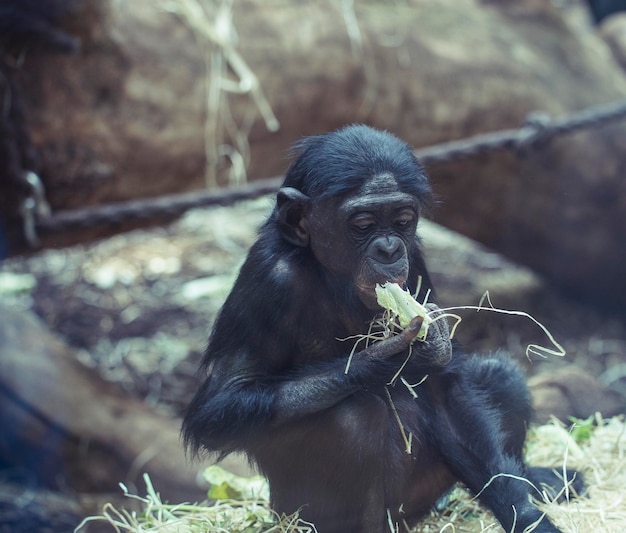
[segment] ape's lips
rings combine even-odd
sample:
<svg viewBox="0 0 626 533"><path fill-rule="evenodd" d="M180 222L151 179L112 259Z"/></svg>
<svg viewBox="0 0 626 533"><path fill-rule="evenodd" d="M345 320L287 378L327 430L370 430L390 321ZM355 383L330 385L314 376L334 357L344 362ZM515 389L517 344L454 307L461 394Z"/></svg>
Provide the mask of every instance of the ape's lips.
<svg viewBox="0 0 626 533"><path fill-rule="evenodd" d="M360 298L367 307L371 309L379 309L379 307L376 292L376 285L383 285L386 283L395 283L405 290L406 286L406 278L401 278L399 279L394 279L377 282L373 284L356 284L356 289Z"/></svg>
<svg viewBox="0 0 626 533"><path fill-rule="evenodd" d="M387 279L383 281L376 282L373 284L356 284L356 287L359 292L374 292L375 294L375 289L377 285L383 285L386 283L393 283L399 285L401 288L406 289L406 278L403 278L397 279Z"/></svg>

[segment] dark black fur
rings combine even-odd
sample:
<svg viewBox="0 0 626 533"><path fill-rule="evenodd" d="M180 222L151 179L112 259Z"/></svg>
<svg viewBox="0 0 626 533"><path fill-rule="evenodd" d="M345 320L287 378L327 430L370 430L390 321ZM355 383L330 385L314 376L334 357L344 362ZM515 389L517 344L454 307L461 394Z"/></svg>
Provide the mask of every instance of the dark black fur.
<svg viewBox="0 0 626 533"><path fill-rule="evenodd" d="M286 176L283 186L296 188L308 196L321 200L326 198L340 196L357 190L367 177L383 172L392 173L404 191L420 199L423 208L430 207L432 200L432 194L423 170L412 150L407 144L398 141L385 132L374 130L361 124L335 131L332 135L322 135L306 138L295 144L293 154L297 157ZM341 179L328 179L334 175Z"/></svg>
<svg viewBox="0 0 626 533"><path fill-rule="evenodd" d="M412 384L429 374L414 398L404 384L386 385L406 356L406 352L391 356L356 355L348 373L344 372L353 341L338 341L366 331L376 313L359 299L348 276L328 271L304 242L294 246L292 237L285 238L281 224L295 226L294 215L277 206L248 255L238 279L215 324L204 361L208 375L190 405L183 424L184 440L192 451L227 452L242 449L270 480L272 503L277 511L291 513L301 509L301 516L314 522L320 532L386 531L387 509L395 521L416 521L458 480L464 482L495 514L507 531L521 531L542 515L529 501L530 485L507 476L491 478L500 473L522 476L532 475L521 462L526 429L531 415L530 398L523 378L516 366L503 358L470 356L459 352L447 363L435 363L428 344L414 344L415 354L401 375ZM362 126L352 126L330 134L306 140L298 145L299 156L287 173L284 186L298 189L316 203L342 198L361 200L356 192L373 176L387 174L422 204L430 204L431 196L426 177L407 145L391 135ZM422 297L431 284L416 236L408 249L410 270L407 281L413 292L418 275L423 276ZM413 434L412 452L408 455L386 392L387 388L407 434ZM543 519L536 532L558 531L547 519ZM290 195L295 210L301 209L297 192ZM347 245L338 249L338 254L352 254ZM357 249L367 257L369 248L364 245ZM337 240L343 229L337 225Z"/></svg>

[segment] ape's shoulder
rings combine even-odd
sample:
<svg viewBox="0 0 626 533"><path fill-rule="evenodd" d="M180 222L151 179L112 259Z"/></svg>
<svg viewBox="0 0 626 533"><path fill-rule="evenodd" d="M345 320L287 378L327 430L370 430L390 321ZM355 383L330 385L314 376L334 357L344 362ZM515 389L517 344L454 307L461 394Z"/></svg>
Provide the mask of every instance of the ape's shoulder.
<svg viewBox="0 0 626 533"><path fill-rule="evenodd" d="M272 236L262 235L251 248L232 289L223 306L216 324L216 330L236 328L241 332L259 327L266 332L271 331L278 322L286 320L296 304L302 301L304 287L310 287L305 272L307 268L293 246L287 246Z"/></svg>
<svg viewBox="0 0 626 533"><path fill-rule="evenodd" d="M213 328L205 358L206 363L226 357L230 359L234 354L243 353L248 354L250 362L263 361L265 365L282 364L283 359L293 352L297 343L298 319L301 315L301 306L306 305L307 299L301 297L299 287L308 286L298 278L297 264L288 256L272 256L264 246L262 241L257 241L251 250L228 297L219 313Z"/></svg>
<svg viewBox="0 0 626 533"><path fill-rule="evenodd" d="M307 258L308 249L298 247L286 242L274 232L262 230L258 239L251 248L241 269L236 285L257 291L263 292L265 297L276 298L276 291L283 293L288 293L292 290L302 286L305 278L310 277L311 263Z"/></svg>

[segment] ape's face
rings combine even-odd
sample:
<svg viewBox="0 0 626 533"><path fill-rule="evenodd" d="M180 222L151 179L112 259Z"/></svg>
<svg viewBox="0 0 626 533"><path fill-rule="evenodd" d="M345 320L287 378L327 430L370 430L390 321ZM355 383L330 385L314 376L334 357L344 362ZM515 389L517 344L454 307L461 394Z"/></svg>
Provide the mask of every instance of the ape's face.
<svg viewBox="0 0 626 533"><path fill-rule="evenodd" d="M373 309L377 308L375 286L389 281L402 285L406 282L409 270L409 252L412 246L416 245L415 238L420 203L416 198L399 190L393 175L384 172L371 178L355 193L342 198L333 198L315 203L310 206L302 220L302 226L308 234L308 243L316 258L327 271L349 277L353 282L356 293L366 306Z"/></svg>

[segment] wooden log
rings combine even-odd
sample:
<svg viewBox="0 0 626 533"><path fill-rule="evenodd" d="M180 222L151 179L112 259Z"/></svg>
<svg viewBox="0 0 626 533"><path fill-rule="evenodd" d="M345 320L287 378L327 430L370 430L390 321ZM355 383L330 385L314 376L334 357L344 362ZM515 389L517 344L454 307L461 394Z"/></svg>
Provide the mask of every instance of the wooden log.
<svg viewBox="0 0 626 533"><path fill-rule="evenodd" d="M130 397L116 385L105 381L78 362L71 348L52 335L38 319L29 312L12 309L0 304L0 425L2 432L0 439L0 458L5 463L32 469L45 485L67 485L78 490L93 491L119 490L118 481L137 488L140 494L145 493L141 475L146 471L163 498L173 501L196 501L206 497L203 488L197 481L200 465L187 460L179 437L180 421L157 414L141 401ZM226 461L225 468L244 475L250 472L246 462L234 457Z"/></svg>

